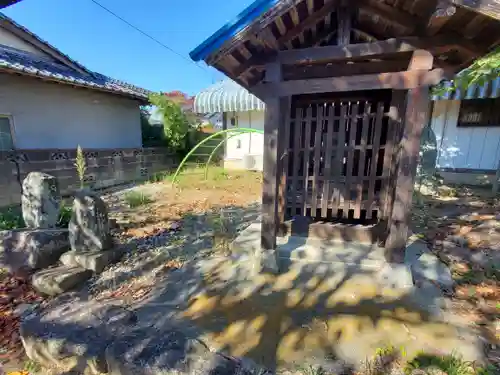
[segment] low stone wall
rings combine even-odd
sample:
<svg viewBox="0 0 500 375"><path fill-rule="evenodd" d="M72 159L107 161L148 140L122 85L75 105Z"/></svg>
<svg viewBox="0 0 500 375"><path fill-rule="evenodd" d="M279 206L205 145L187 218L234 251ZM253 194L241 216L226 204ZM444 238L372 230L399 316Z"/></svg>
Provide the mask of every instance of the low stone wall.
<svg viewBox="0 0 500 375"><path fill-rule="evenodd" d="M166 148L144 148L142 149L113 149L109 150L91 149L84 150L87 166L85 181L86 185L95 189L105 188L129 182L149 179L157 173L173 169L178 163L177 157ZM68 195L80 186L80 181L77 175L75 167L76 150L18 150L11 152L0 152L0 207L15 204L21 204L21 183L28 173L34 171L42 171L57 177L60 186L60 190L63 195Z"/></svg>

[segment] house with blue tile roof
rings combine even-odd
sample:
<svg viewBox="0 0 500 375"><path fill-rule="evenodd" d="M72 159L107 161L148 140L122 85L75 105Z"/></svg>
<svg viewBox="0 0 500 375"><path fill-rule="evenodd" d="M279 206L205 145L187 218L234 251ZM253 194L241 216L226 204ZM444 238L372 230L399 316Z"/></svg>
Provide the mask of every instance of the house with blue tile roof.
<svg viewBox="0 0 500 375"><path fill-rule="evenodd" d="M141 146L140 106L147 103L149 92L143 89L92 71L37 36L0 12L0 151L7 151L13 149L73 149L80 145L85 149L98 149L137 148Z"/></svg>

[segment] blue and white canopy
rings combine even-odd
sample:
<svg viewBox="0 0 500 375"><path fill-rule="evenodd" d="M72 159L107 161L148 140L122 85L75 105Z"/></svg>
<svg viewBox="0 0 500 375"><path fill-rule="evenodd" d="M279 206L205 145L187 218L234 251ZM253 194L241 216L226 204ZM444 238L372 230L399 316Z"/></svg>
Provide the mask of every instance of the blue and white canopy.
<svg viewBox="0 0 500 375"><path fill-rule="evenodd" d="M201 113L240 111L265 110L265 104L259 99L237 83L231 80L224 80L213 85L196 95L194 103L194 112Z"/></svg>
<svg viewBox="0 0 500 375"><path fill-rule="evenodd" d="M487 82L483 85L472 85L466 90L454 90L445 92L439 95L433 95L432 98L433 101L442 100L456 100L479 99L492 99L500 97L500 77L494 80ZM446 83L451 86L450 82Z"/></svg>

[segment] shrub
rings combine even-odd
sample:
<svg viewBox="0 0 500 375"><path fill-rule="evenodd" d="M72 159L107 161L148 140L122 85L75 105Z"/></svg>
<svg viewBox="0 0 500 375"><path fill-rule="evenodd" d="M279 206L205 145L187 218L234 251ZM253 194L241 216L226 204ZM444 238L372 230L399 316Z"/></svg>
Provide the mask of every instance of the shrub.
<svg viewBox="0 0 500 375"><path fill-rule="evenodd" d="M134 191L130 191L125 194L124 198L126 203L127 203L130 208L133 208L152 203L153 201L150 196L142 192Z"/></svg>
<svg viewBox="0 0 500 375"><path fill-rule="evenodd" d="M8 230L20 228L24 227L24 221L21 214L19 210L14 208L8 208L0 212L0 230Z"/></svg>
<svg viewBox="0 0 500 375"><path fill-rule="evenodd" d="M11 207L0 211L0 230L10 230L24 228L25 225L20 208L15 207ZM57 227L62 228L67 228L72 215L72 211L71 207L66 206L62 206L60 211L59 218L57 223Z"/></svg>

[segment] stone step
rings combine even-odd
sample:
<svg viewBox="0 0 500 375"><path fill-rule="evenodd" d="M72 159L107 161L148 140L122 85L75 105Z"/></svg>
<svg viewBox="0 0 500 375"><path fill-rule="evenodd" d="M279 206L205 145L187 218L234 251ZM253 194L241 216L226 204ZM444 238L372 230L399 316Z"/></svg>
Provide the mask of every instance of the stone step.
<svg viewBox="0 0 500 375"><path fill-rule="evenodd" d="M62 264L71 267L81 267L96 273L100 273L109 265L118 261L123 254L123 249L116 248L104 251L89 251L85 252L75 251L70 251L63 254L60 258Z"/></svg>
<svg viewBox="0 0 500 375"><path fill-rule="evenodd" d="M277 251L278 258L292 261L313 262L340 263L346 265L354 265L366 268L371 268L378 269L382 267L386 264L384 248L371 244L365 244L353 242L345 242L330 240L325 240L314 238L307 238L296 236L290 236L285 240L278 244Z"/></svg>
<svg viewBox="0 0 500 375"><path fill-rule="evenodd" d="M32 277L32 283L35 290L44 295L55 296L71 289L88 280L92 275L92 271L79 267L75 267L63 265L64 266L60 266L42 270L35 273Z"/></svg>

